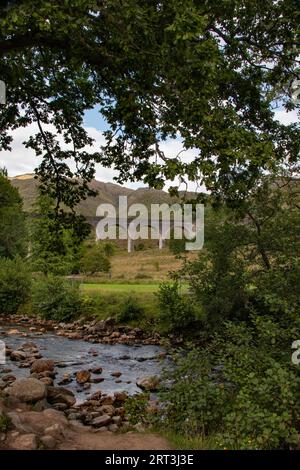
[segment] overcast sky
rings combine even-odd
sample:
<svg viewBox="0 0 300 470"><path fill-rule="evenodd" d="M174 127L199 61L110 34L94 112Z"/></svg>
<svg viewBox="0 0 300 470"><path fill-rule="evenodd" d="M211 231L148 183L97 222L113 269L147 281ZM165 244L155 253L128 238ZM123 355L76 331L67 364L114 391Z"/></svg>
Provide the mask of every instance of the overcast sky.
<svg viewBox="0 0 300 470"><path fill-rule="evenodd" d="M40 162L40 158L36 156L33 150L24 148L23 142L31 135L33 135L38 131L36 125L32 125L25 128L21 128L17 129L12 133L13 137L12 152L4 151L0 152L0 167L6 167L8 171L9 176L14 176L33 172ZM88 131L89 135L95 139L93 149L97 148L104 143L104 139L102 133L106 126L104 121L96 110L91 110L86 113L84 121L84 125ZM171 157L176 155L182 148L180 141L174 140L170 140L162 143L162 149L167 156ZM96 164L96 179L107 182L112 181L116 173L111 168L103 168L100 164ZM296 111L287 113L283 110L278 110L274 113L277 119L286 124L298 121ZM193 156L193 151L187 151L184 155L185 159L190 160ZM127 186L136 187L142 184L128 184ZM195 189L193 186L188 189Z"/></svg>

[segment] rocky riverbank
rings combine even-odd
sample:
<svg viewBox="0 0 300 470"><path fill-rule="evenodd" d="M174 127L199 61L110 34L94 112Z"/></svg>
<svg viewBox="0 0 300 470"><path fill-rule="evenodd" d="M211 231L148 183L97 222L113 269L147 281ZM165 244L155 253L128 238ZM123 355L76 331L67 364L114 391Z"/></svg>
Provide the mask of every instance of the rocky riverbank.
<svg viewBox="0 0 300 470"><path fill-rule="evenodd" d="M1 448L22 449L54 449L59 446L74 433L116 433L132 431L145 431L145 423L142 421L132 426L126 414L125 404L128 398L127 392L116 392L112 395L108 395L99 390L82 403L77 404L73 392L64 386L56 386L52 385L57 372L54 361L43 358L35 343L27 342L15 351L7 347L6 354L12 360L18 362L20 366L30 368L28 377L19 379L14 376L9 368L3 368L0 383L0 444ZM102 371L100 367L93 370L85 370L77 371L74 378L80 387L89 388L94 376L101 376ZM156 389L158 382L151 377L143 377L137 384L141 389L152 391ZM149 401L149 411L154 414L158 410L156 401ZM65 386L70 378L66 377Z"/></svg>
<svg viewBox="0 0 300 470"><path fill-rule="evenodd" d="M135 328L125 325L118 325L113 317L105 320L99 320L95 319L87 321L83 319L69 323L61 322L59 323L52 320L44 320L37 317L32 317L21 315L11 315L9 316L0 316L0 323L4 322L7 324L17 325L19 324L28 327L30 331L34 331L37 334L42 334L48 331L54 331L57 335L76 340L83 340L91 343L116 344L121 344L132 345L136 344L153 345L165 345L166 342L176 346L183 344L183 337L176 335L170 335L166 338L157 332L149 332L145 331L140 328Z"/></svg>

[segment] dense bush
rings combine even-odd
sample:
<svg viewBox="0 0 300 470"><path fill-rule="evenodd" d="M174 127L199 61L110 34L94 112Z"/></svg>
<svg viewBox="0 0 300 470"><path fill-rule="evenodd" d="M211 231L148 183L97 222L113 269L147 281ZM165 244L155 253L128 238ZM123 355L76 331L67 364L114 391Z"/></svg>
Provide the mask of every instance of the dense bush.
<svg viewBox="0 0 300 470"><path fill-rule="evenodd" d="M182 296L179 291L179 286L177 282L171 284L165 283L161 284L158 292L159 312L158 319L163 329L167 331L179 331L192 326L195 322L200 320L201 316L201 307L195 304L190 297L184 294Z"/></svg>
<svg viewBox="0 0 300 470"><path fill-rule="evenodd" d="M216 336L211 344L205 349L195 349L186 355L182 354L177 357L177 367L166 376L173 382L171 388L162 392L162 398L165 403L164 423L175 431L190 435L201 434L215 437L216 446L220 448L241 449L257 449L280 448L295 445L300 428L300 371L291 361L291 342L300 337L300 321L295 317L288 331L271 318L253 315L250 322L224 322L222 334Z"/></svg>
<svg viewBox="0 0 300 470"><path fill-rule="evenodd" d="M287 183L283 181L277 190L278 180L263 180L261 184L249 198L236 208L224 211L219 219L209 219L206 224L206 238L205 249L199 253L198 259L185 266L184 275L189 279L192 295L203 308L206 318L207 326L212 330L219 326L224 318L236 321L247 319L253 308L264 314L288 315L290 311L296 311L300 306L300 293L297 287L300 271L300 213L298 207L298 202L294 200L297 188L291 189L293 195L289 195Z"/></svg>
<svg viewBox="0 0 300 470"><path fill-rule="evenodd" d="M63 213L57 214L55 207L55 201L49 196L39 194L37 205L37 209L38 217L32 217L30 225L31 247L31 256L32 270L46 274L50 274L60 276L71 274L78 274L80 266L80 260L82 253L82 242L90 234L90 227L83 216L73 213Z"/></svg>
<svg viewBox="0 0 300 470"><path fill-rule="evenodd" d="M30 276L26 264L19 258L12 260L4 258L0 258L0 313L5 314L16 314L20 306L28 300L30 289Z"/></svg>
<svg viewBox="0 0 300 470"><path fill-rule="evenodd" d="M48 276L34 282L32 292L32 304L33 312L45 319L49 319L61 321L69 321L75 319L82 313L84 308L79 289L79 284L70 282L60 277L52 276Z"/></svg>
<svg viewBox="0 0 300 470"><path fill-rule="evenodd" d="M14 187L9 179L8 180L6 173L0 170L0 257L5 257L12 258L18 255L25 256L27 249L27 236L25 222L25 218L22 206L22 201L18 189Z"/></svg>
<svg viewBox="0 0 300 470"><path fill-rule="evenodd" d="M125 322L123 323L139 320L144 316L144 309L140 304L137 299L131 296L130 296L125 299L124 300L119 312L117 315L117 321L120 322Z"/></svg>
<svg viewBox="0 0 300 470"><path fill-rule="evenodd" d="M149 392L144 392L128 397L124 405L126 417L128 418L130 424L135 425L139 423L148 421L147 408L149 405Z"/></svg>
<svg viewBox="0 0 300 470"><path fill-rule="evenodd" d="M81 271L86 274L94 274L98 272L109 272L111 268L111 264L108 258L105 254L102 248L99 244L95 244L91 247L87 247L81 259ZM109 246L111 245L106 245Z"/></svg>

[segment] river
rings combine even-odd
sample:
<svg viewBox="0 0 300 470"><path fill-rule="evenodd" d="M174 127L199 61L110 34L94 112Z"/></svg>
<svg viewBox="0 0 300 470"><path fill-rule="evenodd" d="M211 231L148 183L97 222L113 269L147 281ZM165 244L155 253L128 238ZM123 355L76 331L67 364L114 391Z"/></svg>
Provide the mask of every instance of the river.
<svg viewBox="0 0 300 470"><path fill-rule="evenodd" d="M110 395L117 391L125 391L130 395L141 391L136 385L137 378L159 375L162 368L162 360L157 356L165 350L161 347L154 345L132 345L116 344L112 345L99 343L93 344L80 340L73 340L57 335L53 332L49 331L39 335L23 326L1 323L0 328L0 339L5 342L6 346L16 350L24 343L32 342L36 345L43 357L54 360L56 374L54 385L58 384L62 379L64 374L70 373L73 381L65 386L75 394L77 403L85 401L90 395L99 390ZM93 377L101 377L105 380L100 383L93 383L87 391L75 381L75 373L80 370L96 368L100 366L103 370L101 374ZM19 368L20 363L6 358L6 365L0 365L0 373L6 368L11 369L12 373L16 378L29 377L29 368ZM8 334L8 330L15 329L19 330L18 334ZM121 376L117 378L110 374L121 372Z"/></svg>

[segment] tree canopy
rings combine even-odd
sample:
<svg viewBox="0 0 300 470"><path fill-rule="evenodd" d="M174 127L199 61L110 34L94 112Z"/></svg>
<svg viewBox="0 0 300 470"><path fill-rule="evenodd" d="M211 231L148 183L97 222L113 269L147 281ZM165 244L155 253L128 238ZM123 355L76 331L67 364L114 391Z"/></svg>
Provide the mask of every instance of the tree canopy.
<svg viewBox="0 0 300 470"><path fill-rule="evenodd" d="M7 177L5 170L0 170L0 257L12 258L18 255L22 256L26 254L26 232L24 215L22 211L22 201L18 191L11 183Z"/></svg>
<svg viewBox="0 0 300 470"><path fill-rule="evenodd" d="M7 104L0 109L0 149L8 149L11 143L10 130L36 122L39 131L25 143L43 158L38 170L43 190L57 199L57 209L63 204L73 208L81 198L91 194L88 185L94 174L94 163L118 169L118 181L141 180L156 188L161 188L165 180L186 179L203 182L213 193L231 198L244 196L262 171L270 171L280 162L296 162L299 154L299 124L284 126L274 118L274 103L279 103L289 111L299 106L299 101L293 100L295 83L299 77L299 35L300 13L297 0L169 0L56 0L41 2L37 0L0 2L0 76L7 86ZM94 107L98 108L109 124L109 130L105 131L106 145L89 153L86 146L93 143L83 125L84 112ZM181 138L184 149L195 149L195 158L188 160L183 153L168 158L161 149L161 142L169 138ZM76 163L76 170L71 171L69 164L72 158Z"/></svg>

